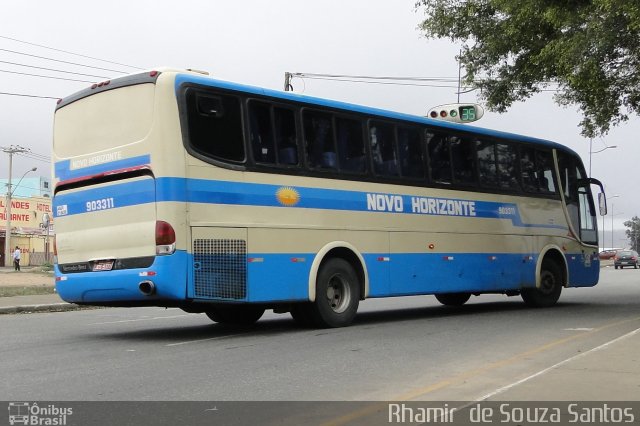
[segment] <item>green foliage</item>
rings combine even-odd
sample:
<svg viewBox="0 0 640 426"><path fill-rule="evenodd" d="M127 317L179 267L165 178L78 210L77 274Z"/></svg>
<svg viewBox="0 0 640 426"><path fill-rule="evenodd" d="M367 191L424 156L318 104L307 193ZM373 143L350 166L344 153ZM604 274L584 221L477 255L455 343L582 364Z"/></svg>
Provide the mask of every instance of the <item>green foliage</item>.
<svg viewBox="0 0 640 426"><path fill-rule="evenodd" d="M629 239L631 248L636 251L640 251L639 249L640 243L640 219L638 216L634 216L631 220L624 222L624 226L630 229L625 230L627 238Z"/></svg>
<svg viewBox="0 0 640 426"><path fill-rule="evenodd" d="M514 102L523 100L544 89L557 89L556 100L560 105L577 105L583 113L582 134L588 137L606 134L611 127L628 120L630 114L640 114L640 1L622 0L419 0L415 7L424 10L426 18L419 26L428 38L446 38L462 43L461 61L466 70L465 83L482 90L480 96L492 111L505 112Z"/></svg>

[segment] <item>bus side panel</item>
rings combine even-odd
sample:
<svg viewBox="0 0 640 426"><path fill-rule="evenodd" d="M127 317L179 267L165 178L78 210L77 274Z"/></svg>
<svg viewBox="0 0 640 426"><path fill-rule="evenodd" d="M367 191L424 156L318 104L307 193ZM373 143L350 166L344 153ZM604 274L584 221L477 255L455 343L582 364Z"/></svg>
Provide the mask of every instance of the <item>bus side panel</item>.
<svg viewBox="0 0 640 426"><path fill-rule="evenodd" d="M364 257L367 270L374 279L370 280L370 295L388 295L389 281L388 250L380 251L388 248L388 232L366 232L312 229L280 228L245 228L192 226L192 279L189 284L188 297L194 299L236 302L266 303L271 302L308 301L311 269L317 256L327 245L347 241ZM373 251L366 254L361 249Z"/></svg>
<svg viewBox="0 0 640 426"><path fill-rule="evenodd" d="M516 290L524 286L534 285L523 281L521 268L525 267L528 275L535 276L535 262L531 261L523 265L523 255L508 253L459 253L422 254L414 253L392 255L391 260L393 278L390 293L377 295L381 297L460 292L490 292L510 290Z"/></svg>
<svg viewBox="0 0 640 426"><path fill-rule="evenodd" d="M600 270L600 262L597 253L592 254L584 252L586 253L580 253L566 254L565 258L567 262L569 273L569 287L588 287L595 286L598 282Z"/></svg>
<svg viewBox="0 0 640 426"><path fill-rule="evenodd" d="M391 238L391 254L390 258L392 281L389 294L380 294L395 296L455 292L481 292L511 290L535 285L535 260L530 254L522 251L531 244L525 236L507 235L394 232Z"/></svg>

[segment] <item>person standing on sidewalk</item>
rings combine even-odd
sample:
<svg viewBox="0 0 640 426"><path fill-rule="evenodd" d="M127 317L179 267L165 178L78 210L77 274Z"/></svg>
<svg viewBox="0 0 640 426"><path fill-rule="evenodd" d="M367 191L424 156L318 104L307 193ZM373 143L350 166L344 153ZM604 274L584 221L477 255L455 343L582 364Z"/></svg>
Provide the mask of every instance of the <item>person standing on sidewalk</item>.
<svg viewBox="0 0 640 426"><path fill-rule="evenodd" d="M16 248L13 254L14 265L15 271L20 271L20 264L21 256L21 252L18 246L16 246Z"/></svg>

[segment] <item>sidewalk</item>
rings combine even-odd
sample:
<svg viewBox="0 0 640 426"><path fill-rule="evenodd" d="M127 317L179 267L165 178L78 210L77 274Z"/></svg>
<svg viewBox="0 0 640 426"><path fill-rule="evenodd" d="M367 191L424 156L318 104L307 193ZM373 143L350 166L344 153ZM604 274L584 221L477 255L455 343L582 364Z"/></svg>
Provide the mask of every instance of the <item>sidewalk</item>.
<svg viewBox="0 0 640 426"><path fill-rule="evenodd" d="M0 314L8 314L32 312L50 312L76 310L81 309L80 306L63 301L56 293L48 294L4 297L0 297ZM39 267L27 267L21 268L21 272L15 272L12 267L0 267L0 287L54 287L55 281L52 273L41 272Z"/></svg>

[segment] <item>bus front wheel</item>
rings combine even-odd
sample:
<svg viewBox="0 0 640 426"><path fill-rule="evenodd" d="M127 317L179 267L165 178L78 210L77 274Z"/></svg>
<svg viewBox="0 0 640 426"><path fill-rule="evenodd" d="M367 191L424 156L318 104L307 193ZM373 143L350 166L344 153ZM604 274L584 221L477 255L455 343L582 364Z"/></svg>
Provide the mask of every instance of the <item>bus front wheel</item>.
<svg viewBox="0 0 640 426"><path fill-rule="evenodd" d="M558 301L563 287L561 270L557 263L548 259L542 261L540 276L540 285L534 288L526 288L521 290L521 297L528 306L535 307L549 307L554 305Z"/></svg>
<svg viewBox="0 0 640 426"><path fill-rule="evenodd" d="M356 273L350 263L340 258L332 258L325 261L320 267L316 282L316 297L315 302L298 306L297 309L303 309L304 312L297 311L294 316L297 322L304 323L308 322L318 327L328 328L343 327L349 325L355 317L359 305L360 293L360 284Z"/></svg>
<svg viewBox="0 0 640 426"><path fill-rule="evenodd" d="M255 323L261 318L265 311L265 309L259 306L247 305L227 305L223 306L217 306L209 308L205 313L212 321L223 324L236 325L250 325Z"/></svg>
<svg viewBox="0 0 640 426"><path fill-rule="evenodd" d="M470 293L444 293L440 294L436 294L435 296L438 301L442 304L448 306L462 306L470 299L471 295Z"/></svg>

